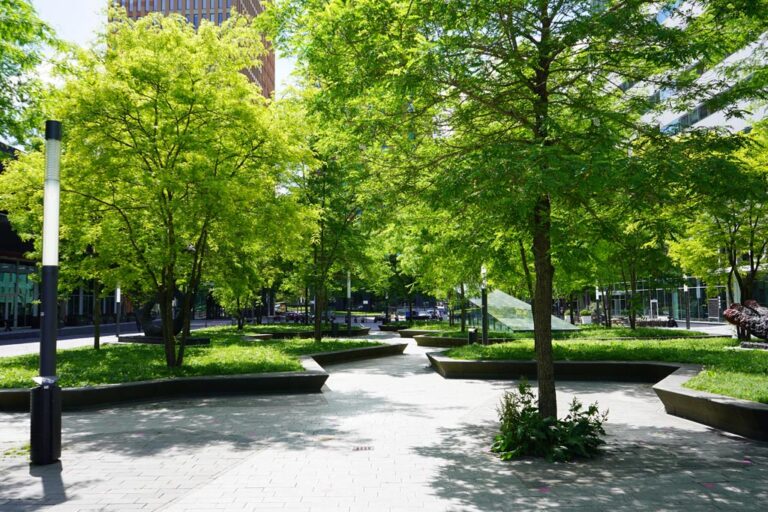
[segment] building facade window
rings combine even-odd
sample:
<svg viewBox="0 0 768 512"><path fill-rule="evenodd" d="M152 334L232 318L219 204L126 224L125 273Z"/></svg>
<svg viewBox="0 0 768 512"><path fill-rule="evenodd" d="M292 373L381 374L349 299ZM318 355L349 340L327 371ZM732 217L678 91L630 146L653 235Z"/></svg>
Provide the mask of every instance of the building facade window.
<svg viewBox="0 0 768 512"><path fill-rule="evenodd" d="M220 11L218 14L218 24L221 25L223 21L223 15Z"/></svg>
<svg viewBox="0 0 768 512"><path fill-rule="evenodd" d="M193 25L196 29L198 26L198 14L194 14L193 19Z"/></svg>
<svg viewBox="0 0 768 512"><path fill-rule="evenodd" d="M204 11L207 7L207 0L202 0L202 9L204 9Z"/></svg>

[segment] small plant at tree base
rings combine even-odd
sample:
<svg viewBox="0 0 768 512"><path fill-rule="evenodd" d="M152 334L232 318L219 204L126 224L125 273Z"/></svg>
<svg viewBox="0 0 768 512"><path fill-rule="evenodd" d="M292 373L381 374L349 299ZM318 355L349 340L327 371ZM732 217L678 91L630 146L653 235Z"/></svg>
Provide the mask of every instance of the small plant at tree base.
<svg viewBox="0 0 768 512"><path fill-rule="evenodd" d="M491 451L499 454L502 461L524 456L543 457L550 461L569 461L576 457L590 458L595 456L604 442L602 437L606 434L602 426L607 417L607 412L600 413L597 403L591 404L585 411L581 403L575 398L570 405L568 415L561 420L551 417L541 417L535 404L535 397L527 380L521 380L517 392L505 392L498 410L500 422L500 433L495 436Z"/></svg>

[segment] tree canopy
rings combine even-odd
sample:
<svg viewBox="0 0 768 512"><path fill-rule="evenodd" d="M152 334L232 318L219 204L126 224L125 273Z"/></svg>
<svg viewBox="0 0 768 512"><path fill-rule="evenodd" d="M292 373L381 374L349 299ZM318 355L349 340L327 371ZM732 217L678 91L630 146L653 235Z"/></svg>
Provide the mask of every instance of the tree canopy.
<svg viewBox="0 0 768 512"><path fill-rule="evenodd" d="M42 83L35 72L43 60L44 45L57 46L58 44L51 29L41 21L28 0L0 0L0 138L25 143L33 130L41 125L42 117L39 105L42 94Z"/></svg>

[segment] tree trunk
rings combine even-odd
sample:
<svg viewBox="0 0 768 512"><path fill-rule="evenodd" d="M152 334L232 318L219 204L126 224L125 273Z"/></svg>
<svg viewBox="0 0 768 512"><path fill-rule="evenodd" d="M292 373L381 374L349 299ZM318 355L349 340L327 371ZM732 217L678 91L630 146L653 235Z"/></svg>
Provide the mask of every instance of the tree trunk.
<svg viewBox="0 0 768 512"><path fill-rule="evenodd" d="M264 311L266 299L263 287L260 296L260 300L258 305L257 312L256 321L257 325L262 325L263 321Z"/></svg>
<svg viewBox="0 0 768 512"><path fill-rule="evenodd" d="M409 316L409 320L410 324L413 324L414 320L413 309L413 304L412 299L409 295L408 304Z"/></svg>
<svg viewBox="0 0 768 512"><path fill-rule="evenodd" d="M605 324L606 328L612 328L612 313L611 309L610 298L612 295L612 286L608 286L608 288L603 289L602 293L604 309L606 320Z"/></svg>
<svg viewBox="0 0 768 512"><path fill-rule="evenodd" d="M173 308L172 304L173 298L173 288L168 286L168 281L167 276L163 276L165 282L163 287L158 295L162 326L162 332L167 366L172 367L176 366L176 356L175 337L173 331Z"/></svg>
<svg viewBox="0 0 768 512"><path fill-rule="evenodd" d="M94 350L100 350L100 330L102 318L101 315L101 286L98 280L94 278L93 283L93 313L94 335Z"/></svg>
<svg viewBox="0 0 768 512"><path fill-rule="evenodd" d="M237 327L238 332L244 330L244 308L241 307L241 301L239 297L236 301L236 307L237 315L236 313Z"/></svg>
<svg viewBox="0 0 768 512"><path fill-rule="evenodd" d="M533 242L534 264L536 276L535 283L533 312L535 347L537 363L538 397L539 414L543 417L557 417L557 403L555 385L551 329L551 311L553 288L553 279L554 269L552 265L550 248L551 244L551 205L549 196L544 195L539 198L535 207L533 225Z"/></svg>
<svg viewBox="0 0 768 512"><path fill-rule="evenodd" d="M314 340L317 342L321 342L322 338L322 321L325 307L324 302L324 286L318 283L315 287L316 293L315 315L314 322Z"/></svg>
<svg viewBox="0 0 768 512"><path fill-rule="evenodd" d="M570 316L570 323L575 326L575 314L574 310L577 304L577 300L574 300L574 295L573 291L570 295L569 308ZM598 316L598 322L599 320L599 314Z"/></svg>
<svg viewBox="0 0 768 512"><path fill-rule="evenodd" d="M178 348L178 354L175 363L177 367L181 367L183 363L185 353L186 343L190 336L191 330L191 321L194 299L197 294L197 290L199 282L199 275L192 278L192 282L187 292L183 294L182 303L180 306L180 313L182 316L182 331Z"/></svg>
<svg viewBox="0 0 768 512"><path fill-rule="evenodd" d="M530 299L533 300L534 294L533 280L529 269L527 257L524 244L522 238L519 238L518 240L521 259L521 262L526 280L526 284L528 289Z"/></svg>
<svg viewBox="0 0 768 512"><path fill-rule="evenodd" d="M461 325L461 333L466 332L466 324L467 316L465 294L465 288L463 282L460 286L460 294L459 298L460 302L460 309L461 317L460 321Z"/></svg>
<svg viewBox="0 0 768 512"><path fill-rule="evenodd" d="M630 283L631 293L629 303L629 315L630 327L632 330L636 329L637 316L637 312L638 308L636 303L637 287L637 278L636 273L633 268L630 272Z"/></svg>

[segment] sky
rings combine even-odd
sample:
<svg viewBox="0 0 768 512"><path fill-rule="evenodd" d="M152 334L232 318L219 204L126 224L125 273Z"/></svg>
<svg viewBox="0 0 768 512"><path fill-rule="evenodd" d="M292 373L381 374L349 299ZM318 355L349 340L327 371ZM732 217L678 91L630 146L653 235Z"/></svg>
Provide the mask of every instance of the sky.
<svg viewBox="0 0 768 512"><path fill-rule="evenodd" d="M76 44L80 46L89 46L95 39L97 33L102 30L106 22L105 10L109 0L32 0L32 3L41 19L54 28L59 38ZM290 81L290 74L293 69L293 59L282 58L277 54L276 63L276 88L278 96Z"/></svg>

